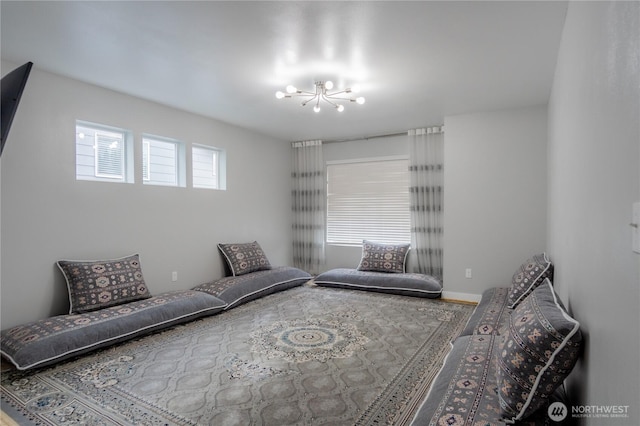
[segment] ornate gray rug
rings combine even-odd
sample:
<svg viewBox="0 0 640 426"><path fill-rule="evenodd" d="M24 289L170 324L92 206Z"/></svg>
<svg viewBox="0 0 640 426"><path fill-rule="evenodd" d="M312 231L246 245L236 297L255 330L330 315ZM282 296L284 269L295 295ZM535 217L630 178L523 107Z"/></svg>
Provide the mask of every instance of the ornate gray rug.
<svg viewBox="0 0 640 426"><path fill-rule="evenodd" d="M29 373L13 371L2 374L2 409L20 424L55 425L79 424L84 425L339 425L406 424L411 420L450 347L449 343L465 325L474 306L428 299L316 287L307 285L269 296L216 315L135 340L49 368Z"/></svg>

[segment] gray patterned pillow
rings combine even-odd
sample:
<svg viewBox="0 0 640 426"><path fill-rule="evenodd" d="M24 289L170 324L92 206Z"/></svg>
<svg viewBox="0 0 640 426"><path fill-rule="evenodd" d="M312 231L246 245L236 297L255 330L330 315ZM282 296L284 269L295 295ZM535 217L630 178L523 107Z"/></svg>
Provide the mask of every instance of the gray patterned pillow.
<svg viewBox="0 0 640 426"><path fill-rule="evenodd" d="M515 308L522 300L547 278L553 280L553 265L545 253L535 255L520 266L513 276L511 285L507 301L508 307L511 309Z"/></svg>
<svg viewBox="0 0 640 426"><path fill-rule="evenodd" d="M218 244L218 248L224 256L233 276L237 276L252 272L271 269L270 263L260 246L256 241L249 243L242 243Z"/></svg>
<svg viewBox="0 0 640 426"><path fill-rule="evenodd" d="M405 273L405 262L410 248L410 244L382 244L364 240L362 250L362 257L357 270L362 271L370 271L396 273Z"/></svg>
<svg viewBox="0 0 640 426"><path fill-rule="evenodd" d="M66 279L70 303L70 314L87 312L151 297L143 277L138 253L130 256L118 259L86 261L61 260L56 263Z"/></svg>
<svg viewBox="0 0 640 426"><path fill-rule="evenodd" d="M500 345L500 352L496 354L497 364L496 376L498 387L498 393L503 417L509 421L517 421L527 417L543 405L572 370L579 356L582 339L578 322L569 316L560 304L549 280L545 279L543 283L521 302L510 315L508 331Z"/></svg>

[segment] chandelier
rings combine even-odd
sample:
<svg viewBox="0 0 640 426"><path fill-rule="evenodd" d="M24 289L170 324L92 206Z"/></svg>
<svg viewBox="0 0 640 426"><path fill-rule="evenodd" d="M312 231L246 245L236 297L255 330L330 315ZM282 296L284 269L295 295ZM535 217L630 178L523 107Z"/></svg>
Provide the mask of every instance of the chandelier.
<svg viewBox="0 0 640 426"><path fill-rule="evenodd" d="M330 81L315 81L315 92L303 91L298 89L292 85L288 85L285 92L277 91L275 95L277 99L297 97L307 97L300 105L305 106L309 103L315 104L313 108L314 112L319 112L321 108L321 101L325 102L329 104L340 112L344 111L344 105L340 102L355 102L361 105L365 103L365 97L351 97L350 93L357 93L358 89L355 87L331 93L327 92L333 88L333 83Z"/></svg>

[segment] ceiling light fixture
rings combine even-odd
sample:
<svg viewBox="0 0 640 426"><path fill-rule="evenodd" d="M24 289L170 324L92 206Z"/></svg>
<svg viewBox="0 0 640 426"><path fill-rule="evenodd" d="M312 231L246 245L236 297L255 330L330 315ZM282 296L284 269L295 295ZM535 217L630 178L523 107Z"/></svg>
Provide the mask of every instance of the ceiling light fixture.
<svg viewBox="0 0 640 426"><path fill-rule="evenodd" d="M307 97L308 99L304 100L300 105L305 106L309 103L315 101L313 109L315 113L320 111L321 101L328 103L340 112L344 111L344 106L341 102L347 101L361 104L365 103L365 97L344 97L344 94L358 93L358 87L348 88L341 91L331 93L327 92L333 88L333 83L330 81L315 81L315 92L310 92L299 90L294 85L288 85L285 92L277 91L275 95L277 99L297 97Z"/></svg>

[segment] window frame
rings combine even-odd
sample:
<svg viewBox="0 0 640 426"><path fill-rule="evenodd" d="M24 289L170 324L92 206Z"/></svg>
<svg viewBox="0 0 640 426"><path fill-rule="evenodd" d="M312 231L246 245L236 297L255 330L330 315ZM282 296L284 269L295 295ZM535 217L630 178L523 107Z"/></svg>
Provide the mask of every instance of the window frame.
<svg viewBox="0 0 640 426"><path fill-rule="evenodd" d="M192 186L195 189L226 190L226 151L219 148L201 144L192 144L191 170ZM215 171L215 186L202 185L196 182L199 177L196 177L196 171L204 170L196 166L196 155L198 150L207 151L216 154L212 164Z"/></svg>
<svg viewBox="0 0 640 426"><path fill-rule="evenodd" d="M75 127L75 152L76 180L121 183L134 183L133 162L133 136L131 131L122 128L80 120L76 120ZM120 173L105 173L101 168L100 154L102 151L100 145L100 137L102 136L106 139L111 139L111 143L116 142L112 140L117 138L117 142L122 143L118 161L120 164ZM83 140L87 137L87 133L91 133L92 142L90 148L88 143ZM87 169L92 168L92 172L81 172L81 169ZM90 164L86 162L91 157ZM92 151L90 155L85 152ZM108 164L107 159L104 164ZM84 148L85 153L81 152Z"/></svg>
<svg viewBox="0 0 640 426"><path fill-rule="evenodd" d="M143 134L141 138L141 145L142 149L141 154L141 172L143 184L147 185L173 187L186 187L185 143L179 140L165 137L148 134ZM153 161L154 157L152 149L166 149L166 145L171 145L173 153L173 164L165 164L164 167L168 167L173 170L172 176L172 180L161 180L154 177L153 166L163 166ZM145 176L145 162L148 163L146 169L148 176ZM167 156L162 158L172 158Z"/></svg>

